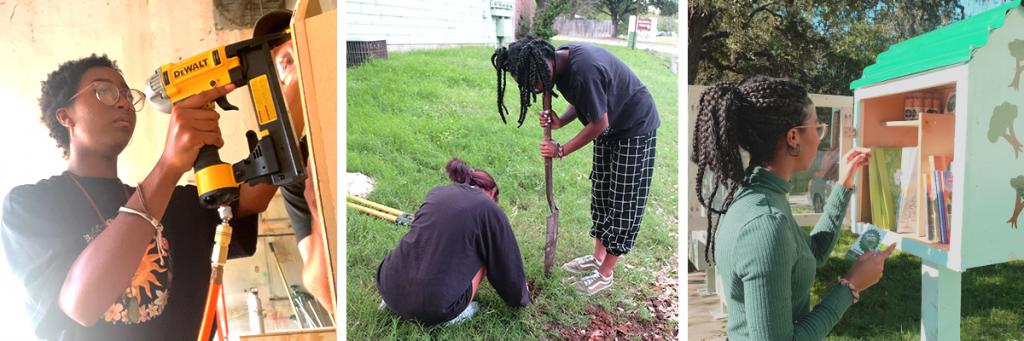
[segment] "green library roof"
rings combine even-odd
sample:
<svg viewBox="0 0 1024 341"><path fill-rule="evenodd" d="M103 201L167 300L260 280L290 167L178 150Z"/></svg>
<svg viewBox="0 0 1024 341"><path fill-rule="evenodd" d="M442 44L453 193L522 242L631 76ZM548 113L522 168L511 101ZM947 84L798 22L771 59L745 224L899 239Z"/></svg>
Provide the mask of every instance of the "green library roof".
<svg viewBox="0 0 1024 341"><path fill-rule="evenodd" d="M974 51L987 43L990 32L1003 26L1007 11L1021 5L1021 0L1014 0L992 9L924 34L893 45L887 50L878 55L875 63L865 68L861 78L851 83L851 90L893 79L929 70L970 61Z"/></svg>

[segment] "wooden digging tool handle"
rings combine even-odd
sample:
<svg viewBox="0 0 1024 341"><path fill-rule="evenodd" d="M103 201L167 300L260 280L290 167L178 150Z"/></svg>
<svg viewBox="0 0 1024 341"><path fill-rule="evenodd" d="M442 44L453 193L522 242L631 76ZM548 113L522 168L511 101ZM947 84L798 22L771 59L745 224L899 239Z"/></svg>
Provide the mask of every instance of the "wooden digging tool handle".
<svg viewBox="0 0 1024 341"><path fill-rule="evenodd" d="M552 158L546 157L544 162L545 168L545 178L546 194L549 207L551 213L547 219L547 225L545 246L544 271L545 277L550 276L550 270L555 261L556 250L558 231L558 219L559 211L554 199L553 186ZM547 111L549 117L554 114L551 110L551 92L545 92L543 99L543 110ZM544 128L544 141L551 141L551 126L550 123Z"/></svg>

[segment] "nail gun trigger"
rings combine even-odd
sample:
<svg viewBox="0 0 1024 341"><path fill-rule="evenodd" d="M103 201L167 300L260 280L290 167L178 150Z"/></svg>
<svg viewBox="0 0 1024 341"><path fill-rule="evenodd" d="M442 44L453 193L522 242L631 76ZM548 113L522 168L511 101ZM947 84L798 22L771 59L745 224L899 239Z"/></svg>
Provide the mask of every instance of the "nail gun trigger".
<svg viewBox="0 0 1024 341"><path fill-rule="evenodd" d="M223 97L218 98L215 100L219 107L223 110L238 110L240 109L236 106L235 106L228 102L226 96L221 96Z"/></svg>
<svg viewBox="0 0 1024 341"><path fill-rule="evenodd" d="M256 132L252 130L248 130L246 133L246 137L248 145L249 151L253 151L256 147L258 143L258 136Z"/></svg>

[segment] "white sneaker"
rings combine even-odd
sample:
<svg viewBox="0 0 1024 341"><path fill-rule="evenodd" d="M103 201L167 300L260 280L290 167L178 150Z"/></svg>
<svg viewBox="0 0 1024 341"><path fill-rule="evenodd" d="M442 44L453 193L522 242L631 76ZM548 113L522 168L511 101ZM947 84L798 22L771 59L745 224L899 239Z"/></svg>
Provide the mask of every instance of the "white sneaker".
<svg viewBox="0 0 1024 341"><path fill-rule="evenodd" d="M592 255L586 255L584 256L578 257L563 265L562 268L567 271L571 273L577 274L584 273L588 273L592 271L596 271L601 265Z"/></svg>
<svg viewBox="0 0 1024 341"><path fill-rule="evenodd" d="M444 323L445 326L451 326L459 324L469 319L474 316L479 309L479 305L477 301L473 301L456 317Z"/></svg>
<svg viewBox="0 0 1024 341"><path fill-rule="evenodd" d="M613 276L605 277L595 270L593 273L580 279L580 281L575 284L577 291L582 294L590 296L600 292L610 287L613 283Z"/></svg>

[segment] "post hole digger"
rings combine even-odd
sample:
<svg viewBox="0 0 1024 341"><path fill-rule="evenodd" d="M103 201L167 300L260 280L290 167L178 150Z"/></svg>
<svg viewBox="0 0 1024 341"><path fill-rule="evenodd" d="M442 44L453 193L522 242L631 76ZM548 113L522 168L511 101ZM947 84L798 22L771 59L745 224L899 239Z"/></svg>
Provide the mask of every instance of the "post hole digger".
<svg viewBox="0 0 1024 341"><path fill-rule="evenodd" d="M546 196L550 212L550 214L547 219L545 246L544 271L545 276L549 276L551 268L555 261L559 224L559 210L554 200L553 187L553 179L552 160L549 156L544 159L545 175L545 180ZM549 113L551 112L551 92L546 92L543 96L543 110ZM551 128L550 124L544 127L544 141L551 141Z"/></svg>
<svg viewBox="0 0 1024 341"><path fill-rule="evenodd" d="M375 216L406 227L410 226L414 217L412 214L403 212L399 210L386 206L364 199L351 195L347 195L347 207L358 210L358 211Z"/></svg>
<svg viewBox="0 0 1024 341"><path fill-rule="evenodd" d="M248 157L232 165L221 161L216 146L206 145L201 149L194 164L197 187L201 206L217 210L222 221L216 231L214 248L211 259L211 279L198 340L209 340L218 298L223 296L222 288L223 268L226 261L232 232L229 222L232 217L230 204L239 198L239 184L244 183L254 184L265 183L281 186L305 180L305 170L278 76L275 71L272 49L290 39L290 33L286 30L215 48L175 63L162 65L147 82L146 96L161 112L170 113L172 105L212 88L233 84L239 87L248 85L249 93L253 102L260 133L248 131L246 135L250 153ZM215 101L222 110L238 110L222 96ZM222 304L219 323L222 339L226 333L226 315ZM214 108L211 102L207 107Z"/></svg>

